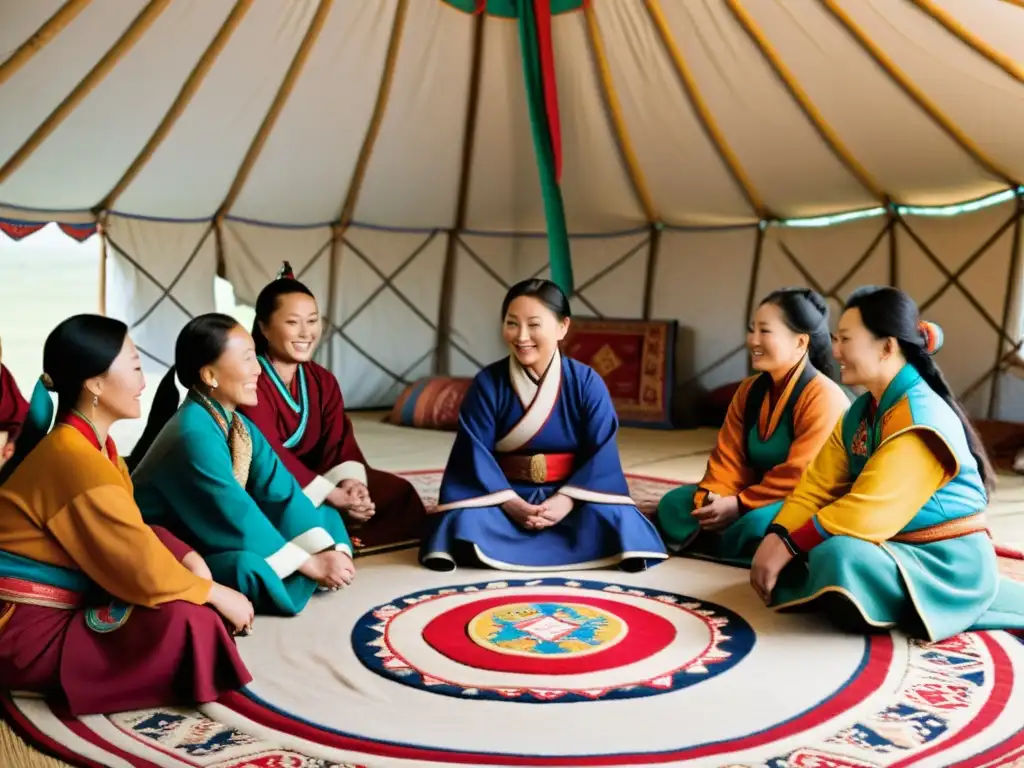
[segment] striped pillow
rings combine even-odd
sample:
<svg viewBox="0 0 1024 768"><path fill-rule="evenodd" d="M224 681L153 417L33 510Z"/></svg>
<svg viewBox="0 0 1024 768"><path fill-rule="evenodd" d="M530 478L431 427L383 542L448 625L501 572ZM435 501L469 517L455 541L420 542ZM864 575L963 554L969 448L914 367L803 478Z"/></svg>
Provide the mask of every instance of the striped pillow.
<svg viewBox="0 0 1024 768"><path fill-rule="evenodd" d="M463 400L474 379L464 377L427 377L418 380L407 386L398 399L386 421L394 425L426 429L453 431L457 429L459 412Z"/></svg>

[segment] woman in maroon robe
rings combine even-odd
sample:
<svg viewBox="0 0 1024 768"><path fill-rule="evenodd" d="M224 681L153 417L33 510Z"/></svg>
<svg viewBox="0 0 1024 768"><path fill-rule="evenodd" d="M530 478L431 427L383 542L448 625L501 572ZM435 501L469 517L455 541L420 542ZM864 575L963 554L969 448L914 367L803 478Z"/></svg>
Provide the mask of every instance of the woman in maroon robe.
<svg viewBox="0 0 1024 768"><path fill-rule="evenodd" d="M323 331L318 306L310 290L293 276L286 261L280 277L263 288L256 302L256 318L252 332L264 374L259 380L259 405L240 409L254 422L315 504L326 504L340 511L356 547L364 549L418 542L426 516L422 501L408 480L369 467L357 443L336 377L311 359Z"/></svg>

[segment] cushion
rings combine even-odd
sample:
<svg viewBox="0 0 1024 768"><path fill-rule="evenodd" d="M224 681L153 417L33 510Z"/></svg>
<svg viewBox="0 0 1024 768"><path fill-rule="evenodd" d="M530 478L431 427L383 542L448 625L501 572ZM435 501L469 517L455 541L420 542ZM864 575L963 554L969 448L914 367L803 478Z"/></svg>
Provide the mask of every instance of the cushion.
<svg viewBox="0 0 1024 768"><path fill-rule="evenodd" d="M439 376L421 378L406 387L396 402L386 421L394 425L434 430L453 431L457 430L459 411L463 400L474 379L467 377L449 377Z"/></svg>

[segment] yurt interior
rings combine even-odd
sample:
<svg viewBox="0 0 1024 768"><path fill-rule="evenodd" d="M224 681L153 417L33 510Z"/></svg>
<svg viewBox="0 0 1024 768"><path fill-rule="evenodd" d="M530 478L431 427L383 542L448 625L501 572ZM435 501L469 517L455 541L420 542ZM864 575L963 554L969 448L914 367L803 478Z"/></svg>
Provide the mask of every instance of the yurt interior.
<svg viewBox="0 0 1024 768"><path fill-rule="evenodd" d="M125 321L147 377L141 419L117 422L110 431L122 456L131 454L184 324L201 313L224 312L252 329L256 297L286 263L315 296L323 321L315 359L336 377L366 464L408 478L433 513L472 377L510 352L502 335L502 302L509 288L525 278L550 278L569 296L573 316L561 353L594 369L607 386L619 421L618 452L633 501L650 516L667 490L700 481L737 385L752 374L747 328L763 297L782 287L810 288L826 298L833 332L851 291L874 284L901 288L943 333L936 361L975 427L999 476L984 515L1004 579L1024 580L1024 4L1005 0L0 0L0 334L3 366L27 400L41 377L43 342L60 321L83 312ZM254 679L245 689L213 702L76 716L56 697L4 689L0 763L10 768L45 766L311 768L334 766L721 766L752 768L1024 765L1024 632L984 627L935 641L889 626L844 632L813 612L775 612L757 596L749 568L675 555L645 571L502 572L480 566L437 573L420 565L415 541L356 553L357 580L336 595L316 595L298 617L259 616L237 646ZM555 600L603 618L590 645L494 645L473 634L488 599ZM76 664L70 644L60 663Z"/></svg>

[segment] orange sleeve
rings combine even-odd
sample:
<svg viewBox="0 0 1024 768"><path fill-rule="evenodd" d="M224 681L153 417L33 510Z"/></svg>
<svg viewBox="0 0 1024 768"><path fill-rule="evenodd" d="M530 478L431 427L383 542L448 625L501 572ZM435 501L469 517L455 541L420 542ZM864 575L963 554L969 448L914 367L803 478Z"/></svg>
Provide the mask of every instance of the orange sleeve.
<svg viewBox="0 0 1024 768"><path fill-rule="evenodd" d="M123 487L106 484L81 493L47 522L47 528L81 570L109 594L126 602L150 608L176 599L200 605L206 603L212 584L209 580L199 578L182 566L149 526L144 523L131 495Z"/></svg>
<svg viewBox="0 0 1024 768"><path fill-rule="evenodd" d="M785 498L793 492L807 467L823 447L850 403L844 392L823 375L818 375L809 381L793 408L794 438L785 461L766 472L758 483L745 488L739 494L740 504L749 509L758 508Z"/></svg>
<svg viewBox="0 0 1024 768"><path fill-rule="evenodd" d="M757 376L746 379L741 383L731 401L723 425L719 431L715 447L710 455L704 477L698 485L698 490L694 497L694 509L704 506L708 491L723 497L737 494L754 480L754 474L747 464L743 429L744 411L749 391Z"/></svg>
<svg viewBox="0 0 1024 768"><path fill-rule="evenodd" d="M118 469L130 494L134 495L134 489L130 474L130 470L128 469L127 465L122 457L118 457L117 466Z"/></svg>

